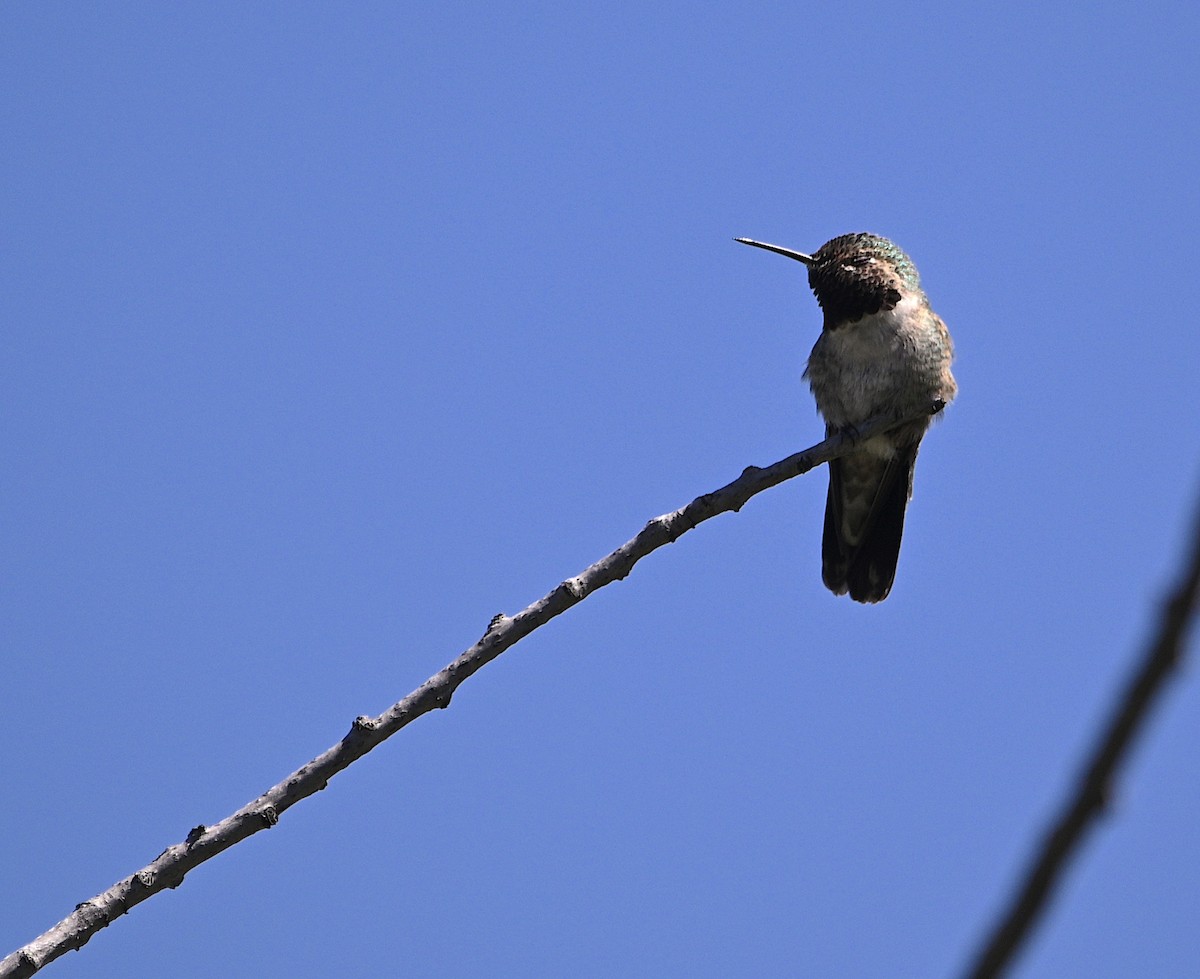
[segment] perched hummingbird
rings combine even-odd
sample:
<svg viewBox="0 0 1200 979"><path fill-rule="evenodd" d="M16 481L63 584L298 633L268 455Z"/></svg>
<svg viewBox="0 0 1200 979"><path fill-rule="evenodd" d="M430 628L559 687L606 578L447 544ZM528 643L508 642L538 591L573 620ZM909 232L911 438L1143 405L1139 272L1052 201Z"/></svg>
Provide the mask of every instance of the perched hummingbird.
<svg viewBox="0 0 1200 979"><path fill-rule="evenodd" d="M937 398L948 404L958 389L950 370L954 347L944 322L931 308L912 260L890 240L869 233L853 233L831 239L812 255L745 238L734 239L800 261L808 267L809 284L824 314L823 330L814 347L805 373L829 435L849 430L884 412L899 415L914 413ZM867 604L885 600L893 584L918 448L932 420L925 418L865 441L849 454L829 463L829 481L822 546L822 578L829 590Z"/></svg>

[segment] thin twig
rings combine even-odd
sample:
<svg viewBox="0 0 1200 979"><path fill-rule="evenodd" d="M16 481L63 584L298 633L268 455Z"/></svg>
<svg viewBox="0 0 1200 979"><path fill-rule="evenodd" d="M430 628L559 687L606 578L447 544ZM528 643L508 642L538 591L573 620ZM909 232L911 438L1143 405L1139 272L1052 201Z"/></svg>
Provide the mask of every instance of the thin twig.
<svg viewBox="0 0 1200 979"><path fill-rule="evenodd" d="M0 961L0 979L30 976L63 953L82 947L93 935L138 904L162 890L179 886L190 870L255 833L275 825L285 810L325 787L330 779L423 713L448 706L453 693L462 682L528 634L609 583L627 577L636 561L710 518L724 512L739 510L752 496L847 453L861 440L941 410L943 402L933 402L923 411L907 418L877 416L850 435L837 435L766 468L751 467L729 485L698 498L677 511L652 519L636 537L514 616L496 615L482 638L450 664L377 718L358 717L344 739L242 808L213 826L196 826L182 842L168 848L146 867L94 898L77 906L74 912L38 938Z"/></svg>
<svg viewBox="0 0 1200 979"><path fill-rule="evenodd" d="M966 975L973 979L994 979L1004 972L1039 919L1059 879L1087 831L1104 810L1111 795L1111 783L1117 768L1124 760L1172 671L1178 666L1186 644L1189 627L1200 601L1200 514L1198 510L1191 553L1172 595L1163 605L1157 631L1148 644L1141 663L1129 683L1117 707L1097 741L1091 757L1053 828L1045 837L1022 882Z"/></svg>

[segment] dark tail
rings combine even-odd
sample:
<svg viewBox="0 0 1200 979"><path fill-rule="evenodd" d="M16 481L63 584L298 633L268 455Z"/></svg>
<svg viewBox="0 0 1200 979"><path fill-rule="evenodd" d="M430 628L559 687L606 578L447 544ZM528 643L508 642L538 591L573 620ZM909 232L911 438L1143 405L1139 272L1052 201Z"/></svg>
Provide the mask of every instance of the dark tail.
<svg viewBox="0 0 1200 979"><path fill-rule="evenodd" d="M822 574L825 585L836 594L848 594L856 602L877 603L887 598L894 581L918 444L899 448L892 459L884 460L865 454L855 454L829 463L830 476L822 546Z"/></svg>

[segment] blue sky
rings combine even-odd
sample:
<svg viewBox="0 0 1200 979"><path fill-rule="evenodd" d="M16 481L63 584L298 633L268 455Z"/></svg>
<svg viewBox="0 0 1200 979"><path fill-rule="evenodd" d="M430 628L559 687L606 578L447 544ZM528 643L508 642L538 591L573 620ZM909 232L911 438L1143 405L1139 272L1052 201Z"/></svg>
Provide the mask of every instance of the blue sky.
<svg viewBox="0 0 1200 979"><path fill-rule="evenodd" d="M47 969L46 975L338 975L399 968L424 975L954 976L994 918L1127 674L1178 562L1200 482L1199 341L1191 312L1200 199L1192 6L711 4L9 4L0 5L0 167L3 480L4 799L0 802L0 956L29 940L202 823L215 823L340 738L357 714L378 714L479 638L494 612L515 612L631 537L650 518L818 440L822 429L800 374L821 322L800 266L734 244L739 234L811 250L838 233L868 229L896 239L913 257L957 344L960 397L923 445L895 589L871 609L828 595L818 574L824 472L794 480L703 526L512 650L461 688L450 709L421 719L263 833L217 858ZM1114 798L1014 976L1111 977L1200 973L1194 911L1200 900L1200 685L1191 666L1167 695Z"/></svg>

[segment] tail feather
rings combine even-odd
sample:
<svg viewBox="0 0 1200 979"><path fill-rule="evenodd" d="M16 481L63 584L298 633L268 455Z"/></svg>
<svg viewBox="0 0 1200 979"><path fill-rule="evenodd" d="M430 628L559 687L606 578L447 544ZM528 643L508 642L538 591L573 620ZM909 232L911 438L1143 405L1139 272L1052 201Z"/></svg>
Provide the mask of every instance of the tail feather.
<svg viewBox="0 0 1200 979"><path fill-rule="evenodd" d="M836 594L849 594L854 601L876 604L886 598L894 581L918 444L897 447L894 457L886 460L869 453L857 453L829 463L830 477L822 545L822 575L825 585Z"/></svg>

